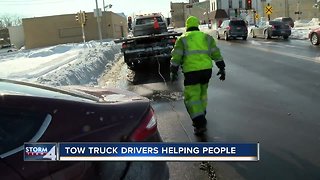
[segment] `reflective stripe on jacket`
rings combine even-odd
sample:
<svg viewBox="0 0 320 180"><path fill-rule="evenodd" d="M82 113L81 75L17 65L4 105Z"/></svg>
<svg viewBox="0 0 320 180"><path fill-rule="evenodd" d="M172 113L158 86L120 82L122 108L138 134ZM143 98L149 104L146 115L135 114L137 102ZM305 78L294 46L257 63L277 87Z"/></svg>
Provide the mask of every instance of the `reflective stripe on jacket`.
<svg viewBox="0 0 320 180"><path fill-rule="evenodd" d="M220 51L217 47L214 39L209 35L203 32L199 31L191 31L185 33L177 39L176 43L172 51L171 55L172 53L171 63L177 66L181 65L184 73L193 71L197 71L207 69L211 69L213 65L212 60L217 61L223 60Z"/></svg>

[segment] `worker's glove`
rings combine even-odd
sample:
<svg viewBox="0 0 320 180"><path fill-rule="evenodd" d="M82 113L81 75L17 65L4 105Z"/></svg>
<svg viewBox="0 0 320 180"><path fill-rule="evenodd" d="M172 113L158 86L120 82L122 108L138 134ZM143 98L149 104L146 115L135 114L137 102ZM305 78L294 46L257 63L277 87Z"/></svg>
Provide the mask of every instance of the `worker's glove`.
<svg viewBox="0 0 320 180"><path fill-rule="evenodd" d="M220 69L218 73L217 74L218 77L220 75L219 79L222 81L226 80L225 79L225 70L224 69Z"/></svg>
<svg viewBox="0 0 320 180"><path fill-rule="evenodd" d="M170 76L171 82L173 82L177 80L178 78L178 72L179 66L175 66L171 65L170 68Z"/></svg>

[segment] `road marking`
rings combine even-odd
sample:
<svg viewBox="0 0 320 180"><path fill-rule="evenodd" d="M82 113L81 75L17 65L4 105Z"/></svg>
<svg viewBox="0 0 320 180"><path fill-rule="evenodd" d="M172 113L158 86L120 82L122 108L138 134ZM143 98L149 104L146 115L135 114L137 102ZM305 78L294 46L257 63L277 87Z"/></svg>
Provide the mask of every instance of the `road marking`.
<svg viewBox="0 0 320 180"><path fill-rule="evenodd" d="M266 52L271 52L277 54L286 56L291 57L298 59L301 59L317 63L320 63L320 57L313 57L315 58L300 55L294 54L283 52L273 50L269 49L261 48L262 47L258 47L251 45L247 45L250 46L252 48L253 48Z"/></svg>

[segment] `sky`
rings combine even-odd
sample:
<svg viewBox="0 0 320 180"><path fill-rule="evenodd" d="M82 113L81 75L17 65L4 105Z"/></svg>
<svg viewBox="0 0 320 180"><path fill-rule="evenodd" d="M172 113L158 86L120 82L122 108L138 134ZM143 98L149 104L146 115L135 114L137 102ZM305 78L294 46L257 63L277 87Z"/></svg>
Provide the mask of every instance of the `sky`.
<svg viewBox="0 0 320 180"><path fill-rule="evenodd" d="M35 17L55 15L64 14L74 14L81 10L88 12L92 12L96 7L96 0L0 0L0 15L17 15L20 17ZM110 10L114 12L119 13L124 12L128 17L134 14L160 12L166 17L170 14L170 2L188 2L188 0L105 0L105 5L112 4L112 8ZM97 0L99 8L102 8L103 4L103 0Z"/></svg>

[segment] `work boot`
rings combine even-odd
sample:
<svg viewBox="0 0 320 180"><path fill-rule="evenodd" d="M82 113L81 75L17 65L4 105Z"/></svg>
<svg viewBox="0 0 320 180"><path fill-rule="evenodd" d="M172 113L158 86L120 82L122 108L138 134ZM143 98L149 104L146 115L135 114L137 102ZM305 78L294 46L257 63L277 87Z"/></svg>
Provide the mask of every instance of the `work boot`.
<svg viewBox="0 0 320 180"><path fill-rule="evenodd" d="M192 119L194 128L194 134L198 136L198 135L202 135L205 131L206 133L207 128L206 127L207 121L204 115L200 115L202 116L197 116L196 118Z"/></svg>
<svg viewBox="0 0 320 180"><path fill-rule="evenodd" d="M204 134L207 130L207 128L205 127L195 127L194 129L194 133L196 136L200 136Z"/></svg>

